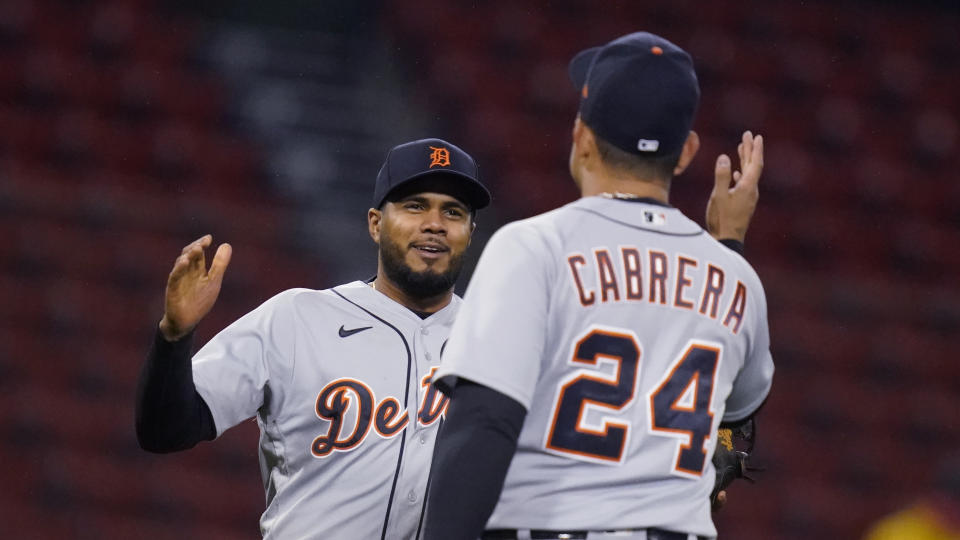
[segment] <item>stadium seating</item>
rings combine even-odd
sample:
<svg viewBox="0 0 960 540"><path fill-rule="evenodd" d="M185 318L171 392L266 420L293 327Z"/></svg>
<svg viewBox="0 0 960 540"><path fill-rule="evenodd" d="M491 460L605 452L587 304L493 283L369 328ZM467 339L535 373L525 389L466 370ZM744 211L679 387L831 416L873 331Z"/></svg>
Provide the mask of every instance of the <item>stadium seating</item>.
<svg viewBox="0 0 960 540"><path fill-rule="evenodd" d="M255 423L241 425L222 443L175 456L152 456L138 449L133 432L133 399L139 366L150 341L152 323L162 311L162 290L169 267L183 245L207 231L235 245L235 263L225 281L223 298L199 340L282 289L309 284L321 274L304 256L294 257L282 247L282 203L260 182L257 150L223 122L225 94L215 75L195 67L190 50L198 45L191 25L182 19L161 17L148 2L122 0L110 2L11 1L0 4L0 228L5 240L0 245L0 336L4 337L0 365L3 412L0 419L0 457L7 466L0 531L9 538L257 538L263 495L257 476Z"/></svg>

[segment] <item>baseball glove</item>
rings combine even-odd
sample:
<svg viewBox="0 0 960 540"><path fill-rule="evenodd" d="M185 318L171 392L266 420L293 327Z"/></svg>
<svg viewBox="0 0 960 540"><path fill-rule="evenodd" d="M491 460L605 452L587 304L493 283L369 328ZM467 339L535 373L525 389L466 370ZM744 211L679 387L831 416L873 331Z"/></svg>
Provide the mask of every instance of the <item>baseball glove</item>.
<svg viewBox="0 0 960 540"><path fill-rule="evenodd" d="M721 428L718 433L718 442L712 459L716 472L715 485L710 497L711 505L716 507L718 494L727 488L734 480L742 478L752 483L754 479L747 473L762 470L751 466L749 462L755 435L755 425L752 419L734 428Z"/></svg>

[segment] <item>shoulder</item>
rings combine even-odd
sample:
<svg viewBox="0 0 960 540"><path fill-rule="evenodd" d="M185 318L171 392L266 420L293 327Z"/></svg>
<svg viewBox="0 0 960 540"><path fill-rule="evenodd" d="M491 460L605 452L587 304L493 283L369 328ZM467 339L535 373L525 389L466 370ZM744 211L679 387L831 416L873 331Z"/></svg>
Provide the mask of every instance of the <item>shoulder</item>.
<svg viewBox="0 0 960 540"><path fill-rule="evenodd" d="M710 240L719 246L723 251L730 262L730 265L738 270L738 274L742 275L745 279L758 286L762 285L759 275L751 264L747 260L744 256L725 246L718 241L707 235Z"/></svg>
<svg viewBox="0 0 960 540"><path fill-rule="evenodd" d="M320 290L305 288L292 288L282 291L269 299L261 305L260 309L266 309L276 311L297 311L308 308L326 304L336 304L343 300L331 289L326 289Z"/></svg>
<svg viewBox="0 0 960 540"><path fill-rule="evenodd" d="M717 240L713 238L708 234L704 234L705 241L711 243L717 253L718 260L725 269L732 270L735 278L746 286L747 290L756 294L748 294L748 303L758 302L764 307L766 303L766 298L764 289L760 278L754 267L749 263L745 257L724 245Z"/></svg>
<svg viewBox="0 0 960 540"><path fill-rule="evenodd" d="M275 295L266 301L265 304L271 304L276 306L289 305L302 301L309 301L317 298L323 295L326 291L317 290L305 288L292 288L283 291Z"/></svg>
<svg viewBox="0 0 960 540"><path fill-rule="evenodd" d="M536 254L558 250L560 246L561 225L564 223L563 216L569 213L569 205L532 217L512 222L502 227L493 234L487 245L502 249L508 247L512 249L522 248Z"/></svg>

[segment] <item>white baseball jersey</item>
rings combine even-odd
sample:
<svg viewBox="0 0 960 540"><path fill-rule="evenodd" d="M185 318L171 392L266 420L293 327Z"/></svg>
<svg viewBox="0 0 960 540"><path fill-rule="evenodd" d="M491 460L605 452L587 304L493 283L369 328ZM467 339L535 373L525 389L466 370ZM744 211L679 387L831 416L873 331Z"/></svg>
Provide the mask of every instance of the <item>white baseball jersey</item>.
<svg viewBox="0 0 960 540"><path fill-rule="evenodd" d="M193 375L198 391L210 408L218 435L244 420L256 415L261 432L259 450L261 473L266 494L266 509L259 522L264 538L291 539L417 539L423 515L433 444L447 398L428 383L439 359L461 299L454 297L448 306L424 319L360 281L325 290L292 289L277 295L223 330L197 352L193 359Z"/></svg>
<svg viewBox="0 0 960 540"><path fill-rule="evenodd" d="M545 214L505 226L492 237L481 256L436 377L464 377L501 392L525 406L527 414L500 499L486 527L561 530L606 530L656 527L679 532L715 536L708 499L716 476L711 462L719 422L745 419L761 405L769 390L773 373L764 293L757 275L741 256L721 245L677 209L643 202L597 197L584 198Z"/></svg>

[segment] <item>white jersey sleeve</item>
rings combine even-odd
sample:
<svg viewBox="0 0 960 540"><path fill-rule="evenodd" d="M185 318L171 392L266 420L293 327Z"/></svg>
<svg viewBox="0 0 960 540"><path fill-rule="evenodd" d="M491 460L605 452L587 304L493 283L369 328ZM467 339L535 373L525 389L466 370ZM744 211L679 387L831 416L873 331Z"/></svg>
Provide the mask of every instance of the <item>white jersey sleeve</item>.
<svg viewBox="0 0 960 540"><path fill-rule="evenodd" d="M726 401L726 409L722 421L735 422L748 418L762 405L771 388L774 370L774 365L771 353L766 301L762 286L758 278L752 290L757 297L753 301L753 308L749 310L753 319L747 326L748 332L753 332L750 336L749 345L743 367L734 380L732 390Z"/></svg>
<svg viewBox="0 0 960 540"><path fill-rule="evenodd" d="M547 244L538 231L521 223L513 223L502 228L492 236L484 250L468 287L467 295L472 301L465 302L459 313L435 380L445 379L440 387L452 387L454 381L450 377L464 378L491 388L512 398L529 410L541 367L546 332L549 297L547 289L554 271L545 264L549 260Z"/></svg>
<svg viewBox="0 0 960 540"><path fill-rule="evenodd" d="M265 389L271 378L281 375L270 370L290 373L281 367L292 361L295 343L295 326L292 321L293 313L290 303L297 290L293 289L279 294L268 300L221 331L200 349L193 357L193 376L196 389L208 406L213 417L218 437L226 430L255 415L264 402Z"/></svg>

